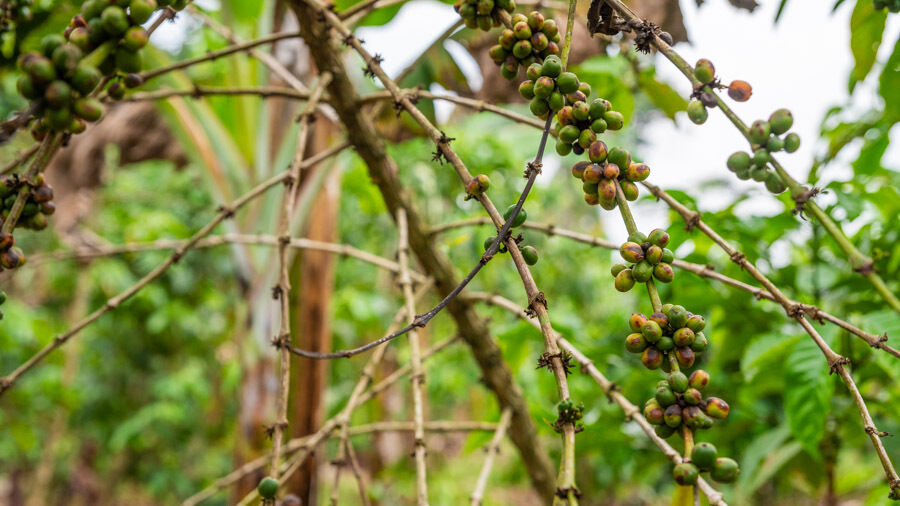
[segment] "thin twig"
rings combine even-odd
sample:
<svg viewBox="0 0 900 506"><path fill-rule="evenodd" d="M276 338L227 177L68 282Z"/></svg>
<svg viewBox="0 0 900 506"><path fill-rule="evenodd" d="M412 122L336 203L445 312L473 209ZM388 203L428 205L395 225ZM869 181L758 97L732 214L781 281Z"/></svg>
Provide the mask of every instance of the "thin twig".
<svg viewBox="0 0 900 506"><path fill-rule="evenodd" d="M41 146L41 142L35 142L33 145L16 155L13 160L8 163L0 170L0 174L6 174L12 171L17 167L27 162L30 157L36 153Z"/></svg>
<svg viewBox="0 0 900 506"><path fill-rule="evenodd" d="M27 172L23 175L21 179L24 183L19 190L13 205L7 216L3 221L0 232L5 233L12 233L17 222L24 208L35 177L46 169L62 142L62 135L58 134L47 135L41 143L37 154ZM2 385L0 385L0 392L2 392Z"/></svg>
<svg viewBox="0 0 900 506"><path fill-rule="evenodd" d="M764 286L773 296L775 301L783 307L788 317L795 319L805 330L824 354L831 373L839 374L857 406L865 431L869 436L880 460L893 495L900 496L900 479L880 439L884 433L878 430L859 391L846 366L850 364L850 360L838 354L832 349L805 317L803 309L795 305L764 275L748 260L745 255L733 247L700 219L699 213L690 210L660 188L645 181L642 183L658 198L664 201L674 210L679 213L685 222L691 224L710 238L740 266Z"/></svg>
<svg viewBox="0 0 900 506"><path fill-rule="evenodd" d="M416 463L417 505L422 506L428 505L427 485L426 448L424 438L424 400L423 387L425 379L422 365L418 330L414 328L407 334L410 346L410 362L413 373L411 377L413 404L413 418L416 429L414 436L414 454ZM399 237L399 245L398 256L401 269L399 278L399 282L404 296L407 315L416 315L413 294L412 283L409 273L409 237L407 218L405 210L400 208L396 219ZM416 318L409 316L413 323Z"/></svg>
<svg viewBox="0 0 900 506"><path fill-rule="evenodd" d="M502 412L501 417L496 430L490 443L486 449L487 454L485 461L477 479L475 488L470 497L470 502L471 506L481 506L487 484L495 458L500 450L500 445L505 436L506 431L509 426L513 412L507 408Z"/></svg>
<svg viewBox="0 0 900 506"><path fill-rule="evenodd" d="M261 183L226 206L220 206L216 216L173 252L171 256L131 286L108 300L99 308L81 320L66 332L58 335L51 341L7 376L0 378L0 396L13 386L16 381L50 353L102 316L115 309L161 275L170 267L176 263L200 240L211 233L216 226L246 204L261 195L267 190L285 180L289 175L289 171L285 171ZM344 149L337 146L306 160L304 166L311 166L340 152Z"/></svg>

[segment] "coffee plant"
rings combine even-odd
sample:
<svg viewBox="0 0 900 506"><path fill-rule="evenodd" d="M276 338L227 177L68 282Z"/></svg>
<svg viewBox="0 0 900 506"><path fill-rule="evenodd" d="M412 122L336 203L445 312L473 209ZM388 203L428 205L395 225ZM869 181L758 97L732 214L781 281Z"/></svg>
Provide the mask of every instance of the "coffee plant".
<svg viewBox="0 0 900 506"><path fill-rule="evenodd" d="M900 351L888 344L888 331L900 332L900 235L897 173L881 165L900 115L900 44L880 67L881 106L856 119L853 106L829 111L821 129L828 146L803 183L786 168L802 144L787 106L747 124L732 107L754 99L751 82L721 75L708 57L689 64L673 47L676 37L619 0L568 1L458 0L448 30L396 75L359 35L361 27L388 23L398 11L393 0L226 2L217 11L182 0L88 0L70 5L0 0L1 81L17 108L0 126L0 272L11 296L0 290L0 344L10 353L0 361L0 424L17 438L27 432L36 456L0 444L11 503L42 504L82 492L65 474L144 481L153 500L211 503L230 490L229 504L305 504L315 502L320 481L334 505L352 495L354 504L485 502L494 466L525 476L537 501L546 504L671 503L675 504L784 503L825 490L824 505L868 495L870 505L900 499L900 484L889 430L899 430ZM691 192L662 190L653 175L676 169L692 185L691 156L651 167L640 154L635 95L641 108L684 114L698 131L720 112L748 142L723 161L738 180L759 182L785 209L773 217L736 218L734 206L701 214ZM852 88L875 67L888 13L900 10L897 1L858 0L851 18ZM444 44L452 38L484 63L486 97L506 96L502 104L476 98ZM154 102L160 123L112 150L89 143L126 130L143 102ZM203 25L174 57L153 45L162 24L186 18ZM511 133L506 125L456 117L439 128L435 101L444 101L535 129L536 135ZM89 178L105 206L85 211L78 168L120 164L123 158L137 163L107 183L98 169ZM857 141L863 145L851 180L820 186L821 170ZM90 420L92 437L58 470L54 454L76 444L63 436L77 417ZM658 80L645 53L675 67L690 84L685 94ZM662 209L685 226L638 226L631 206ZM152 163L177 144L191 164L184 172ZM44 432L29 404L61 408L60 422ZM135 486L114 484L93 503L131 502ZM86 406L110 410L99 424L58 391L77 390ZM450 457L461 447L486 446L487 455L454 467ZM597 226L610 217L621 243L571 229ZM408 479L392 464L379 447L398 446L409 461ZM93 383L79 390L78 355L88 356ZM175 448L160 465L136 463L165 445ZM200 261L195 250L228 244L231 252ZM467 413L490 419L438 421L433 415ZM774 249L790 242L790 264L780 268ZM468 439L435 444L435 434L466 432ZM159 255L152 269L131 260L149 250ZM367 265L334 270L334 254ZM499 452L508 436L517 453L514 461ZM390 273L378 283L366 280L370 268ZM497 490L497 504L516 501L514 492ZM354 437L367 434L377 441L362 451ZM339 402L326 406L324 379ZM521 285L518 303L500 292ZM386 420L355 425L360 413ZM552 179L560 159L565 185ZM69 155L69 171L54 168ZM67 271L55 261L77 260ZM272 101L254 110L256 97ZM124 378L115 360L129 364Z"/></svg>

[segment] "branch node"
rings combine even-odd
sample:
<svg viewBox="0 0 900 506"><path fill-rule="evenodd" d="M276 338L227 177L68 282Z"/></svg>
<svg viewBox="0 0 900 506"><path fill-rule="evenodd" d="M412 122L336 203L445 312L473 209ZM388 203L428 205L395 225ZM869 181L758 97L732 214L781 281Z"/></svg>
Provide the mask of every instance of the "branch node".
<svg viewBox="0 0 900 506"><path fill-rule="evenodd" d="M836 355L834 359L829 361L829 374L840 373L840 371L844 365L850 365L850 359L839 355Z"/></svg>
<svg viewBox="0 0 900 506"><path fill-rule="evenodd" d="M806 220L806 218L803 214L805 210L805 204L816 196L821 193L827 193L827 190L822 190L817 187L813 187L813 188L805 190L795 195L792 195L792 198L795 202L795 207L792 211L792 214L799 215L801 219Z"/></svg>
<svg viewBox="0 0 900 506"><path fill-rule="evenodd" d="M735 263L740 264L743 270L743 264L746 260L746 256L742 253L738 251L736 251L730 255L730 259Z"/></svg>
<svg viewBox="0 0 900 506"><path fill-rule="evenodd" d="M853 268L854 272L856 272L864 276L874 273L876 270L874 267L874 259L868 258L864 263L860 265Z"/></svg>
<svg viewBox="0 0 900 506"><path fill-rule="evenodd" d="M538 359L536 370L539 369L545 368L552 371L554 366L552 361L555 359L560 359L560 364L566 376L570 376L572 369L572 355L565 351L560 351L556 353L544 352Z"/></svg>
<svg viewBox="0 0 900 506"><path fill-rule="evenodd" d="M235 209L233 207L224 205L219 205L216 210L218 213L222 214L225 219L229 219L233 217L235 213Z"/></svg>
<svg viewBox="0 0 900 506"><path fill-rule="evenodd" d="M885 431L880 431L873 425L867 425L865 428L865 432L870 435L874 435L880 437L890 437L894 436L890 433Z"/></svg>
<svg viewBox="0 0 900 506"><path fill-rule="evenodd" d="M702 214L698 212L693 212L687 217L685 217L685 230L688 232L692 232L693 228L700 224Z"/></svg>

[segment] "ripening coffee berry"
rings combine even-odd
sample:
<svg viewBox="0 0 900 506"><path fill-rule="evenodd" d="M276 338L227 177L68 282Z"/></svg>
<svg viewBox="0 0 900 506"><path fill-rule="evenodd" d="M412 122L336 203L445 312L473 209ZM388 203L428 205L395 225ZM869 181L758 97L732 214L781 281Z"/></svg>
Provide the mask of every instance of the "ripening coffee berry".
<svg viewBox="0 0 900 506"><path fill-rule="evenodd" d="M710 378L708 373L706 371L697 369L699 370L692 372L688 380L689 386L698 390L702 390L708 383Z"/></svg>
<svg viewBox="0 0 900 506"><path fill-rule="evenodd" d="M484 174L479 174L471 179L466 185L466 190L468 194L473 195L480 195L484 193L490 186L490 180L488 176Z"/></svg>
<svg viewBox="0 0 900 506"><path fill-rule="evenodd" d="M559 134L559 140L565 143L571 144L577 140L581 132L576 125L571 124L565 126L560 129ZM533 99L532 104L535 103ZM535 100L541 100L536 98Z"/></svg>
<svg viewBox="0 0 900 506"><path fill-rule="evenodd" d="M688 347L681 347L676 349L675 355L677 360L681 366L686 367L691 367L696 359L694 351Z"/></svg>
<svg viewBox="0 0 900 506"><path fill-rule="evenodd" d="M623 244L620 248L620 254L624 260L630 263L637 263L644 259L644 252L639 243L629 241Z"/></svg>
<svg viewBox="0 0 900 506"><path fill-rule="evenodd" d="M114 100L120 100L124 97L126 89L121 83L117 82L113 82L109 87L107 91L109 97Z"/></svg>
<svg viewBox="0 0 900 506"><path fill-rule="evenodd" d="M669 234L663 229L658 228L651 231L647 238L647 239L651 244L664 248L668 245L670 238Z"/></svg>
<svg viewBox="0 0 900 506"><path fill-rule="evenodd" d="M688 317L684 325L695 333L700 332L704 329L706 324L705 319L702 315L692 315Z"/></svg>
<svg viewBox="0 0 900 506"><path fill-rule="evenodd" d="M557 79L557 86L561 93L566 94L572 93L578 90L579 82L576 74L569 72L562 72Z"/></svg>
<svg viewBox="0 0 900 506"><path fill-rule="evenodd" d="M658 425L663 423L663 409L655 398L651 398L644 404L643 414L650 424Z"/></svg>
<svg viewBox="0 0 900 506"><path fill-rule="evenodd" d="M683 396L683 401L689 405L698 405L702 400L702 395L699 390L693 388L689 388L684 391Z"/></svg>
<svg viewBox="0 0 900 506"><path fill-rule="evenodd" d="M800 138L798 134L794 133L790 133L784 137L784 150L789 153L793 153L799 148L800 144Z"/></svg>
<svg viewBox="0 0 900 506"><path fill-rule="evenodd" d="M658 369L662 365L663 361L663 357L659 350L655 347L649 346L642 354L641 360L644 366L652 370Z"/></svg>
<svg viewBox="0 0 900 506"><path fill-rule="evenodd" d="M682 420L685 426L692 428L697 428L701 423L701 417L706 416L698 406L686 405L682 411Z"/></svg>
<svg viewBox="0 0 900 506"><path fill-rule="evenodd" d="M680 328L673 333L672 338L676 346L682 347L686 346L690 346L693 342L695 335L691 329L684 327L685 328Z"/></svg>
<svg viewBox="0 0 900 506"><path fill-rule="evenodd" d="M538 253L536 249L532 246L523 246L520 251L527 265L535 265L538 261Z"/></svg>
<svg viewBox="0 0 900 506"><path fill-rule="evenodd" d="M12 234L7 232L0 232L0 250L6 250L12 247L15 242L14 238ZM4 297L5 300L5 294Z"/></svg>
<svg viewBox="0 0 900 506"><path fill-rule="evenodd" d="M752 87L746 81L738 80L733 80L728 87L728 94L734 101L743 102L748 101L752 94Z"/></svg>
<svg viewBox="0 0 900 506"><path fill-rule="evenodd" d="M751 157L747 152L739 151L730 155L726 163L729 170L733 172L749 169L751 162Z"/></svg>
<svg viewBox="0 0 900 506"><path fill-rule="evenodd" d="M603 169L603 178L610 180L615 180L619 177L620 171L619 166L612 163L608 163Z"/></svg>
<svg viewBox="0 0 900 506"><path fill-rule="evenodd" d="M521 225L525 222L527 218L527 212L523 207L516 216L512 223L512 227L517 227ZM507 208L504 214L504 220L509 220L510 217L515 209L516 205L514 204Z"/></svg>
<svg viewBox="0 0 900 506"><path fill-rule="evenodd" d="M694 123L699 125L705 123L708 118L708 113L705 106L698 100L692 100L687 107L687 112L690 120Z"/></svg>
<svg viewBox="0 0 900 506"><path fill-rule="evenodd" d="M665 408L664 415L664 423L670 427L677 428L681 425L682 421L682 408L677 404L672 404Z"/></svg>
<svg viewBox="0 0 900 506"><path fill-rule="evenodd" d="M696 443L691 454L691 461L701 470L705 472L714 468L717 457L717 450L715 446L707 442Z"/></svg>
<svg viewBox="0 0 900 506"><path fill-rule="evenodd" d="M265 499L270 499L274 498L278 491L279 485L278 481L271 477L266 477L259 483L258 487L258 491L261 497Z"/></svg>
<svg viewBox="0 0 900 506"><path fill-rule="evenodd" d="M669 324L667 316L663 313L659 312L653 312L648 318L649 320L657 323L663 329L667 328Z"/></svg>
<svg viewBox="0 0 900 506"><path fill-rule="evenodd" d="M697 61L694 70L694 76L703 84L707 84L711 82L715 79L715 68L711 61L707 59L701 59Z"/></svg>
<svg viewBox="0 0 900 506"><path fill-rule="evenodd" d="M641 333L632 333L627 336L625 342L625 347L628 352L635 353L641 353L647 348L648 344L646 340Z"/></svg>
<svg viewBox="0 0 900 506"><path fill-rule="evenodd" d="M616 274L614 282L615 289L621 292L626 292L632 289L635 283L635 280L631 269L626 269ZM599 196L597 196L597 200L599 204Z"/></svg>
<svg viewBox="0 0 900 506"><path fill-rule="evenodd" d="M663 283L667 283L671 282L674 278L674 271L671 265L667 263L660 263L655 265L653 269L653 276L658 280Z"/></svg>
<svg viewBox="0 0 900 506"><path fill-rule="evenodd" d="M643 163L633 163L629 165L624 174L626 179L633 182L640 182L648 178L650 174L650 167Z"/></svg>
<svg viewBox="0 0 900 506"><path fill-rule="evenodd" d="M716 459L715 463L710 471L710 477L717 482L726 483L730 483L735 481L739 473L739 467L736 461L729 458L720 457Z"/></svg>
<svg viewBox="0 0 900 506"><path fill-rule="evenodd" d="M756 120L751 125L749 129L748 136L750 140L753 144L760 145L764 144L768 139L771 133L771 127L768 122L761 120Z"/></svg>
<svg viewBox="0 0 900 506"><path fill-rule="evenodd" d="M656 343L661 339L663 334L662 329L658 323L654 321L650 320L645 320L641 326L640 331L647 341L652 344Z"/></svg>
<svg viewBox="0 0 900 506"><path fill-rule="evenodd" d="M585 183L590 183L595 184L599 183L602 178L603 180L603 167L597 164L591 164L586 168L585 168L583 173L582 178Z"/></svg>
<svg viewBox="0 0 900 506"><path fill-rule="evenodd" d="M25 257L20 248L14 246L0 253L0 264L3 268L12 269L19 267L25 263Z"/></svg>
<svg viewBox="0 0 900 506"><path fill-rule="evenodd" d="M614 181L609 179L601 179L598 185L598 192L601 202L601 204L605 202L610 202L615 203L616 194L617 192Z"/></svg>
<svg viewBox="0 0 900 506"><path fill-rule="evenodd" d="M532 63L527 67L526 72L526 76L528 80L534 81L541 76L542 69L542 65L539 63ZM512 39L514 39L514 35L511 30L505 30L501 35L502 38L508 31L508 36ZM503 45L502 39L500 44ZM512 44L510 44L511 49Z"/></svg>
<svg viewBox="0 0 900 506"><path fill-rule="evenodd" d="M668 383L672 390L677 393L683 393L688 388L689 380L687 376L683 373L679 371L671 373L668 377Z"/></svg>
<svg viewBox="0 0 900 506"><path fill-rule="evenodd" d="M682 305L671 305L668 311L662 311L667 317L672 328L677 329L684 327L688 317L688 312Z"/></svg>
<svg viewBox="0 0 900 506"><path fill-rule="evenodd" d="M728 416L730 409L729 405L722 399L715 397L709 397L706 402L706 408L705 410L706 414L715 419L721 420L726 418Z"/></svg>
<svg viewBox="0 0 900 506"><path fill-rule="evenodd" d="M521 96L527 100L530 100L534 98L534 82L530 80L521 82L518 89Z"/></svg>
<svg viewBox="0 0 900 506"><path fill-rule="evenodd" d="M555 87L554 81L550 77L544 76L540 76L535 82L533 90L534 96L541 99L545 99L549 97L553 92Z"/></svg>
<svg viewBox="0 0 900 506"><path fill-rule="evenodd" d="M651 245L645 253L645 260L651 264L651 265L655 265L659 263L661 259L663 250L658 245Z"/></svg>
<svg viewBox="0 0 900 506"><path fill-rule="evenodd" d="M589 129L585 129L581 131L578 140L578 145L584 149L588 149L591 144L596 140L596 133Z"/></svg>
<svg viewBox="0 0 900 506"><path fill-rule="evenodd" d="M594 206L600 204L600 196L596 193L585 193L584 198L585 202L589 205Z"/></svg>
<svg viewBox="0 0 900 506"><path fill-rule="evenodd" d="M76 116L90 122L97 121L102 116L103 110L102 104L94 98L87 97L76 100L73 106L73 110Z"/></svg>
<svg viewBox="0 0 900 506"><path fill-rule="evenodd" d="M530 39L532 47L534 51L539 53L547 49L550 43L550 41L546 35L542 32L533 33L531 39Z"/></svg>
<svg viewBox="0 0 900 506"><path fill-rule="evenodd" d="M769 120L772 132L777 135L780 135L786 132L791 128L793 121L792 113L787 109L782 108L775 111L770 115Z"/></svg>
<svg viewBox="0 0 900 506"><path fill-rule="evenodd" d="M587 167L588 167L592 164L586 161L580 161L573 165L572 170L572 175L577 179L583 179L583 175Z"/></svg>
<svg viewBox="0 0 900 506"><path fill-rule="evenodd" d="M676 465L673 470L673 478L679 485L686 486L696 485L699 477L699 470L693 463L683 462Z"/></svg>
<svg viewBox="0 0 900 506"><path fill-rule="evenodd" d="M70 83L74 89L83 95L87 95L95 88L102 78L100 71L95 67L84 64L80 64L76 68L71 78Z"/></svg>
<svg viewBox="0 0 900 506"><path fill-rule="evenodd" d="M608 159L608 149L606 144L602 141L596 140L588 147L588 155L590 160L595 163L602 163ZM618 174L618 165L614 168ZM617 174L611 178L617 177Z"/></svg>
<svg viewBox="0 0 900 506"><path fill-rule="evenodd" d="M663 255L660 262L670 264L674 261L675 257L673 252L669 249L667 248L663 248Z"/></svg>
<svg viewBox="0 0 900 506"><path fill-rule="evenodd" d="M633 313L629 319L629 327L633 332L637 332L641 331L643 326L648 320L646 316L640 313Z"/></svg>

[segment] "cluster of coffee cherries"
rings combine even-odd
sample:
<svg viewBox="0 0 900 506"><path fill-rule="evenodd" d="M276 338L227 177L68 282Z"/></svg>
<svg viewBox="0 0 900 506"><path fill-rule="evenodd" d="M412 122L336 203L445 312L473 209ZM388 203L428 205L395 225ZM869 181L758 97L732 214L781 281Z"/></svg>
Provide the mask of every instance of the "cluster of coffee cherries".
<svg viewBox="0 0 900 506"><path fill-rule="evenodd" d="M788 133L782 137L778 137L786 132L792 127L793 119L791 112L786 109L779 109L772 113L768 120L758 120L753 122L749 129L748 136L753 150L752 154L740 151L734 153L727 159L727 167L741 180L752 179L759 182L764 182L767 189L773 193L778 194L786 190L786 186L778 173L771 169L768 165L771 160L771 154L783 150L789 153L795 152L800 147L800 137L795 133Z"/></svg>
<svg viewBox="0 0 900 506"><path fill-rule="evenodd" d="M626 200L633 201L639 197L639 191L636 183L644 180L649 176L650 170L646 164L633 162L628 151L620 147L609 149L603 141L597 140L590 144L588 151L589 161L581 161L572 166L572 176L584 182L582 186L585 201L591 205L599 205L607 210L613 210L617 206L616 196L618 192L617 181Z"/></svg>
<svg viewBox="0 0 900 506"><path fill-rule="evenodd" d="M721 483L732 483L737 479L739 472L739 466L737 462L730 458L718 456L717 449L711 443L703 442L694 446L690 458L676 465L673 470L673 478L681 485L695 485L701 472L709 472L712 479Z"/></svg>
<svg viewBox="0 0 900 506"><path fill-rule="evenodd" d="M667 379L659 382L654 396L645 403L643 413L648 422L657 426L656 432L660 437L667 438L680 430L682 426L692 429L707 429L713 426L715 420L721 420L727 417L730 409L725 401L716 397L703 397L702 391L709 381L710 377L706 371L697 369L688 376L680 371L674 371L669 374Z"/></svg>
<svg viewBox="0 0 900 506"><path fill-rule="evenodd" d="M48 216L55 212L52 187L45 182L42 175L36 176L34 184L29 184L15 175L3 177L0 181L0 224L7 219L22 188L28 187L27 198L15 225L17 227L34 230L42 230L48 226ZM14 269L25 264L26 258L21 249L15 246L15 241L12 233L0 233L0 266L6 269Z"/></svg>
<svg viewBox="0 0 900 506"><path fill-rule="evenodd" d="M708 117L707 108L713 108L717 106L717 97L711 90L715 88L727 88L728 96L737 102L746 102L752 94L752 87L746 81L734 80L727 86L721 85L716 78L714 65L709 59L699 59L694 68L694 76L701 84L694 94L695 98L687 105L687 112L690 120L696 124L704 124Z"/></svg>
<svg viewBox="0 0 900 506"><path fill-rule="evenodd" d="M882 10L886 8L892 13L896 13L900 12L900 0L873 0L873 5L876 10Z"/></svg>
<svg viewBox="0 0 900 506"><path fill-rule="evenodd" d="M619 251L622 258L630 264L617 264L612 267L611 272L615 279L614 284L616 289L621 292L626 292L632 289L636 282L645 283L654 278L662 283L670 283L674 278L674 271L671 264L674 260L674 253L666 247L669 242L669 235L664 229L654 229L647 237L638 232L629 236L628 241L622 244Z"/></svg>
<svg viewBox="0 0 900 506"><path fill-rule="evenodd" d="M505 11L511 14L515 11L516 5L514 0L458 0L454 5L454 9L462 18L466 27L472 29L480 29L486 31L490 31L492 27L496 27L500 26L500 11Z"/></svg>
<svg viewBox="0 0 900 506"><path fill-rule="evenodd" d="M107 93L112 99L122 99L126 87L136 87L143 83L138 73L142 67L141 49L148 43L148 32L139 25L146 22L159 7L170 5L174 8L182 8L188 3L184 0L89 0L81 5L81 14L74 16L63 35L56 34L45 36L41 42L41 52L26 52L18 59L19 66L25 73L17 82L18 91L26 98L33 101L34 115L37 119L32 128L32 133L39 141L49 132L81 133L85 128L85 121L97 121L104 110L100 102L90 96L104 76L112 76L122 72L125 77L110 84Z"/></svg>
<svg viewBox="0 0 900 506"><path fill-rule="evenodd" d="M526 73L527 80L520 83L519 92L522 97L530 101L530 109L533 114L543 119L547 118L551 112L555 113L572 101L589 95L590 87L585 83L583 87L574 74L562 71L561 59L557 56L551 55L546 58L543 63L533 63L527 68Z"/></svg>
<svg viewBox="0 0 900 506"><path fill-rule="evenodd" d="M586 83L582 83L578 93L572 96L566 95L567 104L558 111L556 116L557 122L555 127L557 134L556 152L563 157L573 151L577 156L589 148L599 134L603 133L607 130L620 130L624 125L624 118L621 113L612 109L612 105L607 99L597 98L588 102L587 98L590 94L590 88ZM587 92L582 97L582 88L586 88Z"/></svg>
<svg viewBox="0 0 900 506"><path fill-rule="evenodd" d="M539 257L537 249L531 245L527 245L524 235L522 233L516 240L525 262L529 265L535 265L538 261ZM527 212L523 207L516 216L511 225L511 229L522 226L527 219ZM485 239L483 243L484 250L487 251L496 238L496 236L490 236ZM503 216L504 220L508 220L515 208L515 204L508 207ZM498 253L505 253L508 251L502 242L498 251Z"/></svg>
<svg viewBox="0 0 900 506"><path fill-rule="evenodd" d="M683 367L692 367L698 355L709 349L709 341L702 331L705 327L705 319L700 315L695 315L687 311L682 306L666 304L659 311L647 316L641 313L634 313L629 320L629 326L633 332L626 337L625 344L626 351L641 355L641 361L650 370L662 368L667 373L671 370L670 354Z"/></svg>
<svg viewBox="0 0 900 506"><path fill-rule="evenodd" d="M501 67L501 73L505 79L514 79L518 74L520 67L527 68L534 64L539 64L552 56L558 55L560 50L559 46L560 36L558 28L554 20L547 20L540 12L534 11L528 15L520 14L513 15L511 19L512 28L502 30L498 38L498 44L493 46L489 50L489 55L493 61Z"/></svg>
<svg viewBox="0 0 900 506"><path fill-rule="evenodd" d="M0 2L0 34L10 29L10 24L22 21L29 21L33 19L33 13L31 9L32 4L32 0L7 0Z"/></svg>

